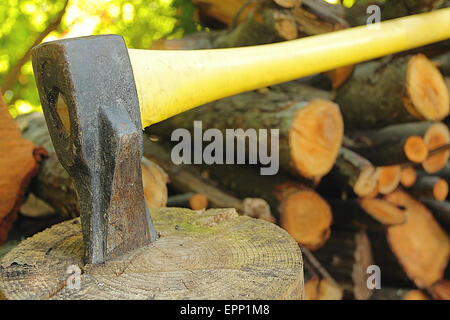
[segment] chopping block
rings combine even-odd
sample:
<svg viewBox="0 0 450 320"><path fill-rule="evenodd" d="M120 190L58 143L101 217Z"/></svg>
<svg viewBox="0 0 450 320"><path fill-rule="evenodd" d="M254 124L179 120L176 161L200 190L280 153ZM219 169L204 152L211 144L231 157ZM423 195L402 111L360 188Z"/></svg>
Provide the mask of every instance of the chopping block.
<svg viewBox="0 0 450 320"><path fill-rule="evenodd" d="M303 295L303 273L301 252L296 242L283 230L274 224L238 215L234 209L216 209L195 211L179 208L148 209L145 201L141 173L141 162L143 147L140 106L131 62L122 36L106 35L55 41L42 44L33 50L33 66L41 102L49 131L58 159L73 179L80 206L80 218L60 223L23 241L0 261L0 292L8 299L301 299Z"/></svg>

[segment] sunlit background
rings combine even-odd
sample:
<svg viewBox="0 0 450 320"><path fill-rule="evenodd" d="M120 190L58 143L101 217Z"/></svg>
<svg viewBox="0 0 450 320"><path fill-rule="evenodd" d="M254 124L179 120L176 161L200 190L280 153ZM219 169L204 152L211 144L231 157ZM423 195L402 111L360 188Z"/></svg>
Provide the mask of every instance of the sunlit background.
<svg viewBox="0 0 450 320"><path fill-rule="evenodd" d="M12 115L16 116L23 113L40 110L40 103L35 85L29 50L34 46L42 42L68 37L74 37L87 35L112 33L123 35L128 47L135 48L148 48L154 41L163 37L170 38L178 38L186 34L203 29L195 17L195 9L190 0L0 0L0 89ZM341 3L348 7L352 6L356 0L325 0L330 3Z"/></svg>

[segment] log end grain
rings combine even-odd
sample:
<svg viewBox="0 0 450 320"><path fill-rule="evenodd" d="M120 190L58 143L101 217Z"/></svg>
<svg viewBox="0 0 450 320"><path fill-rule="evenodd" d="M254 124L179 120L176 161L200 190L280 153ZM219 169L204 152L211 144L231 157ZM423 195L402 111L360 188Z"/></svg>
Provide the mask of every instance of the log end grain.
<svg viewBox="0 0 450 320"><path fill-rule="evenodd" d="M362 170L353 188L355 194L361 197L372 197L372 195L376 196L379 192L378 187L379 171L375 167L371 166L368 166Z"/></svg>
<svg viewBox="0 0 450 320"><path fill-rule="evenodd" d="M397 165L392 166L385 166L377 168L378 172L378 187L379 193L383 194L387 194L395 190L398 186L400 182L401 174L401 166Z"/></svg>
<svg viewBox="0 0 450 320"><path fill-rule="evenodd" d="M281 226L299 243L309 249L315 250L323 246L330 236L330 228L332 221L332 212L330 207L326 201L319 195L315 192L310 190L301 190L293 193L286 197L281 206Z"/></svg>
<svg viewBox="0 0 450 320"><path fill-rule="evenodd" d="M450 143L450 133L448 128L444 123L439 122L432 125L426 132L424 138L425 143L429 151ZM433 173L437 172L443 168L447 163L449 159L450 155L450 151L449 150L432 155L422 163L422 165L425 171L429 173Z"/></svg>
<svg viewBox="0 0 450 320"><path fill-rule="evenodd" d="M435 184L433 188L433 191L434 197L436 200L443 201L447 198L449 190L448 182L443 179L439 179Z"/></svg>
<svg viewBox="0 0 450 320"><path fill-rule="evenodd" d="M413 166L404 166L401 171L400 182L404 187L408 188L414 185L416 181L417 177L417 175L416 171Z"/></svg>
<svg viewBox="0 0 450 320"><path fill-rule="evenodd" d="M408 61L407 70L407 80L406 78L407 93L414 109L423 118L429 120L441 120L449 114L449 93L442 75L434 64L423 54L417 54Z"/></svg>
<svg viewBox="0 0 450 320"><path fill-rule="evenodd" d="M144 194L147 204L148 208L155 207L162 207L166 206L168 196L168 192L167 187L168 177L166 173L157 165L151 161L144 157L142 159L142 175Z"/></svg>
<svg viewBox="0 0 450 320"><path fill-rule="evenodd" d="M189 205L191 209L196 210L203 210L207 208L208 206L208 200L206 196L202 194L198 193L196 194L194 194L189 200Z"/></svg>
<svg viewBox="0 0 450 320"><path fill-rule="evenodd" d="M411 161L415 163L422 163L427 158L428 154L428 150L423 138L418 136L410 136L406 141L404 145L404 152L407 158Z"/></svg>
<svg viewBox="0 0 450 320"><path fill-rule="evenodd" d="M282 229L271 223L238 215L234 209L216 209L205 211L195 211L177 208L152 208L151 212L156 228L160 233L160 238L152 244L100 265L82 265L83 243L79 218L58 224L25 240L3 258L0 264L0 279L3 294L9 299L190 299L301 299L303 295L303 272L301 252L296 242ZM82 269L80 290L67 287L67 268L71 265L77 265Z"/></svg>
<svg viewBox="0 0 450 320"><path fill-rule="evenodd" d="M342 143L344 127L341 113L338 106L332 102L327 100L318 99L312 101L306 106L298 111L293 119L292 124L289 130L289 144L291 157L294 166L301 176L308 178L322 177L330 171L336 159Z"/></svg>

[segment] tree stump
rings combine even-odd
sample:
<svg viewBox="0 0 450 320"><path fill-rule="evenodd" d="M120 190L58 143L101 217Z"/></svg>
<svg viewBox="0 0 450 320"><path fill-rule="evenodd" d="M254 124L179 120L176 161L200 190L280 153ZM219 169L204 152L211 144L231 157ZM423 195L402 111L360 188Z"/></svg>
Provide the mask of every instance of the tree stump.
<svg viewBox="0 0 450 320"><path fill-rule="evenodd" d="M154 208L150 211L161 238L151 244L99 265L83 265L83 242L79 218L60 223L25 240L3 258L0 264L0 292L8 299L303 299L303 269L301 253L297 243L282 229L271 223L238 215L234 209L215 209L204 211L195 211L178 208ZM75 289L70 285L68 269L73 264L81 269L80 281L81 289Z"/></svg>

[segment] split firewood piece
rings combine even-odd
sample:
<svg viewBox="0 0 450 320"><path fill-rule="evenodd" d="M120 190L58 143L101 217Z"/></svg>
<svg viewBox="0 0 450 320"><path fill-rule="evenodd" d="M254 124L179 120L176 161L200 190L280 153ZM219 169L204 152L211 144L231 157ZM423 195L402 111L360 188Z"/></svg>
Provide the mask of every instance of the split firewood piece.
<svg viewBox="0 0 450 320"><path fill-rule="evenodd" d="M371 291L367 286L367 281L368 275L367 270L369 266L373 264L372 252L370 242L365 232L358 229L349 227L341 228L333 227L331 237L324 246L315 252L315 256L344 290L344 295L359 300L369 299L371 295Z"/></svg>
<svg viewBox="0 0 450 320"><path fill-rule="evenodd" d="M208 178L203 176L201 172L195 167L191 165L175 165L171 160L170 146L152 141L146 136L144 136L144 155L162 167L169 176L170 184L174 189L187 195L187 199L183 196L181 200L172 198L170 201L172 206L178 206L183 202L183 207L195 193L204 195L207 199L209 206L216 208L235 208L239 214L272 222L276 222L271 213L270 207L265 200L258 198L248 198L240 199L222 190L215 182Z"/></svg>
<svg viewBox="0 0 450 320"><path fill-rule="evenodd" d="M23 138L22 134L9 113L8 108L0 96L0 245L6 240L9 230L16 218L26 190L31 179L38 171L41 158L46 155L46 151L41 148L36 148L32 142Z"/></svg>
<svg viewBox="0 0 450 320"><path fill-rule="evenodd" d="M413 166L409 165L402 166L400 180L401 185L408 188L412 186L413 186L416 181L417 177L417 175L416 171Z"/></svg>
<svg viewBox="0 0 450 320"><path fill-rule="evenodd" d="M401 207L406 216L406 222L402 224L392 226L387 229L387 238L392 251L396 256L409 278L414 281L419 288L429 287L437 281L443 279L444 271L447 266L450 253L450 246L449 239L447 235L424 205L413 198L405 192L401 190L397 190L384 198L396 205Z"/></svg>
<svg viewBox="0 0 450 320"><path fill-rule="evenodd" d="M442 146L450 143L450 133L448 128L444 123L438 122L429 128L425 134L424 141L429 151L436 149ZM448 162L450 157L450 149L430 156L422 164L424 170L429 173L435 173L444 168Z"/></svg>
<svg viewBox="0 0 450 320"><path fill-rule="evenodd" d="M194 121L200 121L204 131L211 128L220 130L223 138L227 136L227 129L233 128L238 142L245 143L247 157L257 157L255 148L250 148L245 140L250 140L250 144L260 145L261 140L266 141L264 137L259 134L260 130L279 129L279 155L280 167L298 176L316 180L327 174L333 166L342 143L343 133L343 124L341 114L337 105L328 100L318 99L307 102L301 102L303 97L326 96L330 93L296 83L291 83L263 93L254 91L223 99L189 111L156 124L148 128L148 132L169 138L172 131L179 128L185 128L195 135L194 126ZM236 129L244 130L239 134ZM266 132L269 137L271 132Z"/></svg>
<svg viewBox="0 0 450 320"><path fill-rule="evenodd" d="M338 90L336 100L341 107L346 127L351 128L378 128L395 123L422 120L443 120L449 113L449 93L443 78L441 74L434 64L421 54L393 58L389 57L376 61L371 61L357 65L352 77Z"/></svg>
<svg viewBox="0 0 450 320"><path fill-rule="evenodd" d="M409 163L421 163L426 160L429 152L425 139L435 125L433 122L414 122L391 125L378 130L353 131L347 134L353 143L351 149L365 157L375 165L380 166L385 166Z"/></svg>
<svg viewBox="0 0 450 320"><path fill-rule="evenodd" d="M403 296L403 300L430 300L430 299L423 291L419 290L410 290Z"/></svg>
<svg viewBox="0 0 450 320"><path fill-rule="evenodd" d="M450 281L445 279L438 282L431 287L430 290L432 294L434 299L445 300L450 300Z"/></svg>
<svg viewBox="0 0 450 320"><path fill-rule="evenodd" d="M57 213L66 218L78 217L80 213L77 195L71 178L62 166L59 161L53 147L43 114L38 112L34 112L16 118L15 120L25 138L31 141L36 145L41 146L47 150L48 155L41 164L40 170L32 182L30 189L37 197L43 200L55 209ZM164 206L167 199L167 176L162 169L150 161L143 159L142 166L143 170L142 175L143 179L144 191L148 207L159 207Z"/></svg>
<svg viewBox="0 0 450 320"><path fill-rule="evenodd" d="M435 218L444 229L448 232L450 231L450 202L448 201L441 201L430 199L423 199L424 204L430 209L433 214Z"/></svg>
<svg viewBox="0 0 450 320"><path fill-rule="evenodd" d="M393 166L385 166L377 168L378 174L378 189L379 193L384 194L388 194L394 191L398 186L400 182L401 174L401 165L395 165Z"/></svg>
<svg viewBox="0 0 450 320"><path fill-rule="evenodd" d="M331 172L331 175L342 184L350 187L358 197L365 197L371 194L377 189L378 179L378 172L370 162L356 153L346 148L342 147L339 152L334 167Z"/></svg>
<svg viewBox="0 0 450 320"><path fill-rule="evenodd" d="M380 199L371 199L367 198L365 199L361 199L359 202L362 208L372 217L376 220L384 225L388 226L402 224L406 221L406 216L403 211L398 208L393 204L387 201Z"/></svg>
<svg viewBox="0 0 450 320"><path fill-rule="evenodd" d="M425 198L435 199L441 201L445 200L448 196L449 188L447 181L438 176L432 176L421 173L416 182L409 190L412 195L417 199L421 200Z"/></svg>

